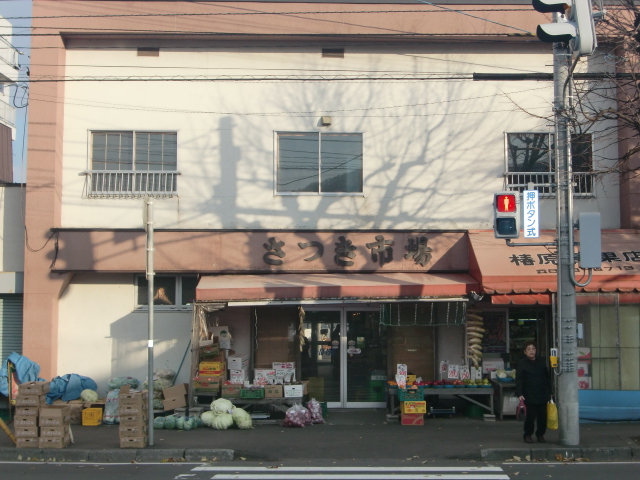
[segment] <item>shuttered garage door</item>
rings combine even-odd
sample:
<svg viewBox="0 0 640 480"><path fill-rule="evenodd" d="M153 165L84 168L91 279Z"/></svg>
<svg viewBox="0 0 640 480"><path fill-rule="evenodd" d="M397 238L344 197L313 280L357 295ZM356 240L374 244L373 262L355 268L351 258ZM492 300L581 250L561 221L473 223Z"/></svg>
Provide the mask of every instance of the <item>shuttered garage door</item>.
<svg viewBox="0 0 640 480"><path fill-rule="evenodd" d="M23 300L22 296L14 295L0 295L0 357L2 362L13 352L20 354L22 353L22 338L23 316Z"/></svg>

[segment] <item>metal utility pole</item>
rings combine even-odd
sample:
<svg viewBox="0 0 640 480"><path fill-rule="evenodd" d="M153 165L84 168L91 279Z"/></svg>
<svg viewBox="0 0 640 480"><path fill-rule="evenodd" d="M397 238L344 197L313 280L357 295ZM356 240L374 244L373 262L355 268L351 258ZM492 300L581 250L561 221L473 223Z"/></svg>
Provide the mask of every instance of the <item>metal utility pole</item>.
<svg viewBox="0 0 640 480"><path fill-rule="evenodd" d="M146 235L146 276L148 284L148 388L148 445L154 446L153 433L153 392L154 370L154 269L154 246L153 201L148 195L145 199L144 220Z"/></svg>
<svg viewBox="0 0 640 480"><path fill-rule="evenodd" d="M572 281L575 264L573 245L573 232L572 205L573 187L571 157L571 136L569 128L570 96L570 68L572 61L572 50L564 43L554 43L554 98L556 173L557 227L558 255L556 327L560 361L559 375L557 377L557 397L560 441L562 445L573 446L579 445L579 416L577 363L577 331L575 286Z"/></svg>

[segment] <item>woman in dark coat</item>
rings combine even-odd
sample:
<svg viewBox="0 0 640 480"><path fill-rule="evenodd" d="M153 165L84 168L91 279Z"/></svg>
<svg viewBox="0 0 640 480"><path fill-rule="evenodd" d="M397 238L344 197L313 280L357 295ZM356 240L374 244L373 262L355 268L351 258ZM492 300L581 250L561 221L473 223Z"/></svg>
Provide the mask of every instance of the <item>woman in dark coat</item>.
<svg viewBox="0 0 640 480"><path fill-rule="evenodd" d="M544 435L546 431L547 415L547 404L551 397L551 380L548 368L545 360L536 356L537 350L534 342L527 342L524 350L525 356L518 362L516 372L516 396L525 403L527 410L526 419L524 425L524 442L533 444L534 425L537 421L536 437L539 442L545 443Z"/></svg>

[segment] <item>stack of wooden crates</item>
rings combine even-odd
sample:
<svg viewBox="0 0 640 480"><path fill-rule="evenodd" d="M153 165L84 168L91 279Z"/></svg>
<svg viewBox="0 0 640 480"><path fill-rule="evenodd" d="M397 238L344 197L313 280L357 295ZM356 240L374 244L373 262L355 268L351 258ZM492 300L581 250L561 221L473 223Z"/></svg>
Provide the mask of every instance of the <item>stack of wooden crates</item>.
<svg viewBox="0 0 640 480"><path fill-rule="evenodd" d="M46 405L46 395L49 390L50 382L27 382L19 386L18 396L16 400L16 414L14 421L17 448L63 448L71 443L70 419L71 409L66 405Z"/></svg>
<svg viewBox="0 0 640 480"><path fill-rule="evenodd" d="M119 401L119 413L120 421L119 426L120 448L143 448L147 446L148 440L148 395L147 391L130 391L129 385L121 387L118 399Z"/></svg>

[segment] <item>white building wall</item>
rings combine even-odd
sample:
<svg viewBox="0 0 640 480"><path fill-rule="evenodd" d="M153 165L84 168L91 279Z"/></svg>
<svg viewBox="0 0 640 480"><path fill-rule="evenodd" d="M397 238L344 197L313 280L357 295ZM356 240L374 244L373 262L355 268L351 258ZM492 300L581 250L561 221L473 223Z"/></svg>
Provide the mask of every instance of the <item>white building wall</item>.
<svg viewBox="0 0 640 480"><path fill-rule="evenodd" d="M66 82L62 227L141 228L141 200L82 199L84 177L77 175L89 168L90 130L165 130L178 132L179 197L156 202L156 228L428 229L492 229L492 193L503 189L505 131L553 131L545 117L551 114L552 82L481 82L450 80L425 80L304 82L300 81ZM162 48L159 57L137 57L135 44L121 43L102 49L74 40L69 42L67 76L200 76L245 75L322 76L326 78L350 75L454 74L480 72L551 71L552 58L547 44L524 47L451 46L393 47L346 47L345 59L321 58L320 47L214 49ZM277 196L274 191L274 131L317 131L320 115L331 115L333 122L328 131L362 132L364 136L364 196ZM609 177L598 183L595 198L576 200L576 211L601 211L604 228L619 228L618 190ZM542 200L542 228L555 228L555 200ZM604 157L616 158L616 144L607 140Z"/></svg>
<svg viewBox="0 0 640 480"><path fill-rule="evenodd" d="M24 209L25 187L18 185L0 185L0 272L24 272Z"/></svg>

